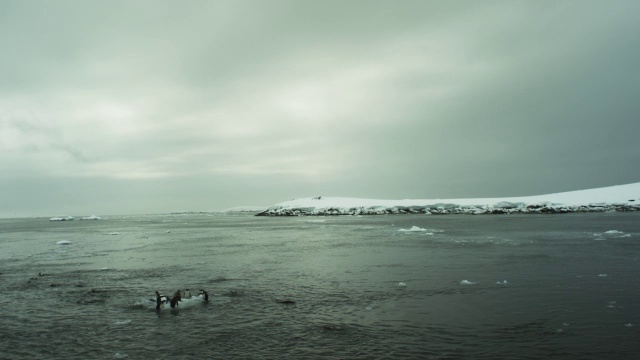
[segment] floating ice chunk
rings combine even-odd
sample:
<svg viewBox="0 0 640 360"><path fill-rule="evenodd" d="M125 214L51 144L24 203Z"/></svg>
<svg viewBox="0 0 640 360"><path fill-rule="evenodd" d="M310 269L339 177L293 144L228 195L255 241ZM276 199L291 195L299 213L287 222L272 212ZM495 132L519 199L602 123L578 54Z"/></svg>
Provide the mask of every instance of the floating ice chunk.
<svg viewBox="0 0 640 360"><path fill-rule="evenodd" d="M625 232L617 230L609 230L602 233L594 233L595 240L604 240L608 239L625 238L631 237L631 234L626 234Z"/></svg>
<svg viewBox="0 0 640 360"><path fill-rule="evenodd" d="M606 231L605 234L623 234L624 232L616 230L608 230L610 231Z"/></svg>
<svg viewBox="0 0 640 360"><path fill-rule="evenodd" d="M55 244L62 245L68 245L72 244L72 242L67 240L63 240L59 241Z"/></svg>
<svg viewBox="0 0 640 360"><path fill-rule="evenodd" d="M415 226L413 226L409 229L400 229L397 231L402 232L423 232L428 230L426 229Z"/></svg>
<svg viewBox="0 0 640 360"><path fill-rule="evenodd" d="M400 232L409 233L420 233L426 235L433 235L435 234L431 231L427 229L422 228L415 226L410 227L412 228L406 229L401 229L397 230Z"/></svg>
<svg viewBox="0 0 640 360"><path fill-rule="evenodd" d="M479 284L477 282L473 282L465 279L460 282L460 285L475 285Z"/></svg>
<svg viewBox="0 0 640 360"><path fill-rule="evenodd" d="M498 281L497 280L496 284L501 285L507 285L507 280L503 280L502 282Z"/></svg>
<svg viewBox="0 0 640 360"><path fill-rule="evenodd" d="M98 216L94 215L90 215L92 216L82 217L81 220L101 220L102 218Z"/></svg>
<svg viewBox="0 0 640 360"><path fill-rule="evenodd" d="M74 217L72 216L69 216L65 217L53 217L48 220L50 221L70 221L74 220Z"/></svg>

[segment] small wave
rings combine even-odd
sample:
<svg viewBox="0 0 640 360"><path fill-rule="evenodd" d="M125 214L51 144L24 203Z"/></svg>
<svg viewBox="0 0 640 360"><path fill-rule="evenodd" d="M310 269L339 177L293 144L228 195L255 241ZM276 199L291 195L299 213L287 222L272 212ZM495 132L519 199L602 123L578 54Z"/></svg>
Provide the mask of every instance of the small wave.
<svg viewBox="0 0 640 360"><path fill-rule="evenodd" d="M63 241L59 241L55 244L62 245L68 245L72 244L72 242L67 240L61 240Z"/></svg>
<svg viewBox="0 0 640 360"><path fill-rule="evenodd" d="M120 320L115 322L116 325L124 325L132 323L132 320L128 319L126 320Z"/></svg>

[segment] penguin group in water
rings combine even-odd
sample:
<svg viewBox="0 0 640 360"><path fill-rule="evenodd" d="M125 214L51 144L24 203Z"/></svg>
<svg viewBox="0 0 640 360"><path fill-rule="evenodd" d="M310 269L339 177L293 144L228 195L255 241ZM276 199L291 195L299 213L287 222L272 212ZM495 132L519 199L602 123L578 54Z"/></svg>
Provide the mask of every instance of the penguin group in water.
<svg viewBox="0 0 640 360"><path fill-rule="evenodd" d="M182 300L182 298L189 299L192 297L190 290L187 289L183 291L181 290L176 291L172 297L167 296L165 295L161 295L157 290L155 291L156 295L156 310L160 310L164 304L170 304L171 308L176 308ZM209 297L208 292L202 289L201 289L199 294L203 297L203 302L209 302Z"/></svg>

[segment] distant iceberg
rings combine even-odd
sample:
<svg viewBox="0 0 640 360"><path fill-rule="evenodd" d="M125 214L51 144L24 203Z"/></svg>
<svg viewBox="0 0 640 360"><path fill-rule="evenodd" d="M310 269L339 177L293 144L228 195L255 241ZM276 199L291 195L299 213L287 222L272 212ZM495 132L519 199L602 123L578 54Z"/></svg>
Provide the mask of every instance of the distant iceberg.
<svg viewBox="0 0 640 360"><path fill-rule="evenodd" d="M65 217L53 217L48 220L50 221L70 221L74 220L74 217L72 216L69 216Z"/></svg>
<svg viewBox="0 0 640 360"><path fill-rule="evenodd" d="M297 199L276 204L257 214L257 216L293 216L316 215L367 215L392 214L497 214L530 213L534 214L553 213L621 211L640 211L640 183L535 196L500 198L440 199L419 199L387 200L318 196L310 198Z"/></svg>
<svg viewBox="0 0 640 360"><path fill-rule="evenodd" d="M81 220L101 220L102 218L98 216L94 215L91 216L83 217L82 216Z"/></svg>

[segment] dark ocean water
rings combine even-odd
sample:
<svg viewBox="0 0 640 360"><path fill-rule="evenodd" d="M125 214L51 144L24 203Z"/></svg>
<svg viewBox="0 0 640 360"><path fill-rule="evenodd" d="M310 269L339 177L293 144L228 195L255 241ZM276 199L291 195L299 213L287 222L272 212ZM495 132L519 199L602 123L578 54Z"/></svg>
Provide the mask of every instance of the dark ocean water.
<svg viewBox="0 0 640 360"><path fill-rule="evenodd" d="M0 219L0 359L179 359L195 357L206 359L388 359L411 358L438 359L636 359L640 350L640 213L600 213L596 214L539 215L433 216L421 215L265 218L246 215L198 214L185 215L110 217L95 221L50 222L46 219ZM207 304L200 298L185 299L178 307L155 310L155 289L167 295L184 288L208 290L212 297Z"/></svg>

